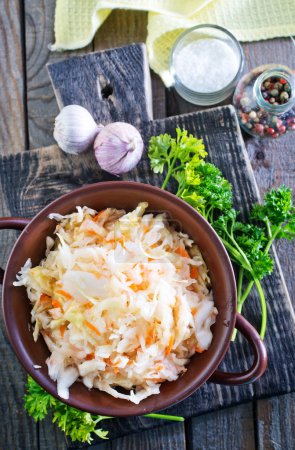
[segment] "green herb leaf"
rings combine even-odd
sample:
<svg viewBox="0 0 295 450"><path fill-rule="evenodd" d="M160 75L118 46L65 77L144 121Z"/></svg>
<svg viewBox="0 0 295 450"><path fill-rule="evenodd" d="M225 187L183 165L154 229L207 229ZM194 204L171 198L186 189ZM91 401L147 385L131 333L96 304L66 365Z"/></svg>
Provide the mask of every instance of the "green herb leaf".
<svg viewBox="0 0 295 450"><path fill-rule="evenodd" d="M56 404L57 400L49 394L44 390L28 375L27 389L27 393L24 397L25 404L25 408L30 416L36 421L43 420L49 412Z"/></svg>
<svg viewBox="0 0 295 450"><path fill-rule="evenodd" d="M163 190L172 176L177 180L181 177L180 172L183 172L186 164L188 162L193 158L195 163L201 161L207 154L204 148L203 141L196 139L192 134L188 135L187 131L176 128L176 138L172 138L169 134L164 134L152 137L149 142L148 154L153 172L156 173L163 173L165 167L167 171L167 175L162 186Z"/></svg>
<svg viewBox="0 0 295 450"><path fill-rule="evenodd" d="M24 397L25 403L25 408L30 416L36 421L43 420L49 413L53 412L53 419L52 421L58 425L72 441L78 441L90 443L93 441L92 432L103 439L107 439L108 432L101 429L97 429L97 423L110 417L102 416L92 415L69 406L58 400L49 394L28 375L27 392Z"/></svg>

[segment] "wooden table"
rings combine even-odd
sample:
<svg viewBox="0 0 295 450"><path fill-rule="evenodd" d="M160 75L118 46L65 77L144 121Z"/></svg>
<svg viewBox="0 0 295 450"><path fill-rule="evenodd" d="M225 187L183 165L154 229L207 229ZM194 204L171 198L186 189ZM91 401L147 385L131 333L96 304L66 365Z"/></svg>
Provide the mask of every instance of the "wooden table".
<svg viewBox="0 0 295 450"><path fill-rule="evenodd" d="M133 42L146 41L146 13L119 11L113 12L97 34L92 44L80 51L50 54L47 47L53 39L54 0L4 0L1 5L0 22L0 109L1 113L0 130L0 152L26 151L54 143L52 134L54 118L59 111L45 65L70 55L117 46ZM205 449L295 449L295 392L287 395L252 402L201 416L187 421L183 424L174 424L127 437L110 443L102 443L92 448L101 449ZM0 449L5 450L19 449L24 450L67 449L63 434L47 421L37 425L24 413L22 406L25 377L20 366L15 380L1 379L2 392L10 384L13 391L14 404L1 402L1 432ZM271 187L283 183L295 188L294 137L291 133L276 140L262 142L245 136L247 148L261 194ZM295 49L290 39L277 39L257 43L243 44L246 60L245 72L258 65L273 62L283 63L295 68ZM165 89L160 79L153 74L152 79L153 88L154 118L160 118L198 109L182 100L175 92ZM294 303L295 281L293 275L295 268L295 243L281 242L277 249L291 298ZM1 351L9 351L2 322ZM16 358L11 350L11 359Z"/></svg>

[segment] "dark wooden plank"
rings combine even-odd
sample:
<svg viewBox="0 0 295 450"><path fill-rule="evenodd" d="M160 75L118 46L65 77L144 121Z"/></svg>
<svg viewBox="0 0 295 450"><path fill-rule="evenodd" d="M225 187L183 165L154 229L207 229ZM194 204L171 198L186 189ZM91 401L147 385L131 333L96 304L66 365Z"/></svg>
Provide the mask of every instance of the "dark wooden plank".
<svg viewBox="0 0 295 450"><path fill-rule="evenodd" d="M143 42L146 40L147 30L147 13L142 11L122 10L114 10L108 17L97 32L94 39L94 48L96 51L122 46L133 43Z"/></svg>
<svg viewBox="0 0 295 450"><path fill-rule="evenodd" d="M175 424L157 428L130 435L119 439L116 439L111 442L103 443L89 447L89 450L166 450L185 450L186 448L184 425L183 423L175 423Z"/></svg>
<svg viewBox="0 0 295 450"><path fill-rule="evenodd" d="M60 195L84 184L114 178L99 169L91 152L78 156L65 155L55 146L48 148L0 158L1 186L12 186L12 180L17 180L13 187L4 193L12 215L33 215L43 206ZM277 270L266 285L269 303L269 331L266 338L269 354L269 368L263 378L255 384L236 388L206 384L187 400L169 409L171 414L183 414L187 417L218 409L222 406L231 406L250 399L255 395L259 397L263 395L286 392L295 388L295 381L292 377L294 370L293 346L295 329L289 303ZM249 208L249 203L257 200L258 194L250 164L237 125L236 118L231 107L223 107L203 113L199 113L155 121L144 125L142 132L146 142L150 136L165 131L173 134L177 125L186 128L191 132L204 139L210 157L222 170L224 174L234 185L235 196L237 204L242 205L245 213ZM251 362L251 353L248 346L240 339L231 346L222 365L228 370L244 370ZM113 437L155 426L155 421L137 418L135 419L122 419L107 423ZM146 182L155 185L161 184L161 177L150 173L149 164L145 155L138 167L123 178ZM252 322L260 316L257 300L254 295L245 312Z"/></svg>
<svg viewBox="0 0 295 450"><path fill-rule="evenodd" d="M22 51L22 24L23 14L21 2L17 0L5 1L1 4L0 27L0 114L1 118L0 125L0 151L2 155L9 150L10 153L19 152L26 148L26 128L24 100L25 96L23 56ZM1 394L0 401L0 419L1 423L0 442L1 450L37 448L37 427L27 415L23 409L23 403L24 387L26 376L8 342L4 326L2 315L0 315L0 349L1 361L0 390ZM16 237L16 233L12 231L1 231L0 238L0 266L4 267L11 249L11 245ZM0 217L10 213L1 188L0 193ZM14 374L18 374L17 379Z"/></svg>
<svg viewBox="0 0 295 450"><path fill-rule="evenodd" d="M55 97L46 66L48 62L55 62L64 58L87 52L92 50L92 44L81 50L69 52L50 52L48 45L54 41L54 24L55 0L25 0L25 29L26 63L27 101L29 140L29 148L33 148L45 146L54 143L52 132L55 117L59 112Z"/></svg>
<svg viewBox="0 0 295 450"><path fill-rule="evenodd" d="M187 450L255 450L255 440L253 416L253 407L251 402L236 407L232 407L209 414L205 414L199 417L191 419L187 424L186 428L187 446Z"/></svg>
<svg viewBox="0 0 295 450"><path fill-rule="evenodd" d="M151 84L145 44L132 44L128 46L92 53L84 56L74 57L58 63L47 65L58 102L60 107L74 103L85 107L93 116L97 122L106 123L117 121L124 121L139 126L141 122L152 120Z"/></svg>
<svg viewBox="0 0 295 450"><path fill-rule="evenodd" d="M11 152L18 152L26 148L26 133L25 110L24 102L25 96L24 73L24 69L22 47L22 9L20 0L6 0L1 4L0 25L0 84L1 88L0 95L0 150L2 153L8 150Z"/></svg>
<svg viewBox="0 0 295 450"><path fill-rule="evenodd" d="M38 424L38 450L56 450L54 449L63 450L67 450L67 444L64 432L59 429L56 424L54 426L52 423L52 417L48 417ZM22 450L23 450L27 447L23 447Z"/></svg>
<svg viewBox="0 0 295 450"><path fill-rule="evenodd" d="M117 47L135 42L145 42L147 33L147 13L140 11L115 10L106 20L96 34L94 41L94 48L96 51L114 47ZM163 82L154 72L151 73L152 87L153 118L162 118L166 116L165 89Z"/></svg>
<svg viewBox="0 0 295 450"><path fill-rule="evenodd" d="M295 393L293 393L257 401L256 408L256 425L257 447L260 450L277 450L281 449L286 450L294 450L295 446Z"/></svg>

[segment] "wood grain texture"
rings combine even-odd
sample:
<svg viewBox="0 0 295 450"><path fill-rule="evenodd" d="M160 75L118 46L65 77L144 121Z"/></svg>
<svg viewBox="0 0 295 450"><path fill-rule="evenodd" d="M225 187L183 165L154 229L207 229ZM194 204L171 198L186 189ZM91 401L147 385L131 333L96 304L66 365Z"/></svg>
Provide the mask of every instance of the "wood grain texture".
<svg viewBox="0 0 295 450"><path fill-rule="evenodd" d="M24 68L22 48L22 9L20 0L6 0L1 3L0 26L0 94L0 151L3 153L9 149L11 153L26 149L26 128L25 107L24 103L25 97Z"/></svg>
<svg viewBox="0 0 295 450"><path fill-rule="evenodd" d="M255 450L255 441L252 402L235 407L232 407L209 414L205 414L199 417L193 419L188 423L186 428L187 446L187 450Z"/></svg>
<svg viewBox="0 0 295 450"><path fill-rule="evenodd" d="M258 450L293 450L295 447L295 393L293 393L275 397L268 399L258 400L256 407L256 424L257 446Z"/></svg>
<svg viewBox="0 0 295 450"><path fill-rule="evenodd" d="M151 83L145 44L131 44L131 45L105 51L92 53L78 57L74 57L58 63L48 65L48 70L53 84L59 107L74 103L85 107L92 115L96 121L104 124L119 121L129 122L138 127L141 123L152 120Z"/></svg>
<svg viewBox="0 0 295 450"><path fill-rule="evenodd" d="M60 195L85 184L114 178L99 169L91 152L78 156L67 155L54 146L38 150L1 157L0 162L1 186L11 186L15 183L13 189L5 192L6 200L12 215L26 215L33 216L37 211ZM294 371L293 345L295 329L290 307L276 268L272 277L265 285L269 304L269 332L265 338L269 352L269 367L264 377L255 384L236 388L210 384L206 384L185 401L169 409L169 413L188 417L231 405L265 395L286 392L295 388ZM236 117L231 107L223 107L204 112L150 122L144 125L141 131L146 143L151 135L158 134L165 131L174 135L176 126L184 127L203 139L212 161L221 168L224 174L234 184L234 193L237 205L242 207L245 215L249 209L249 205L257 200L258 194L248 158L237 126ZM242 370L249 366L251 359L251 353L248 346L241 338L231 346L222 365L226 370ZM108 424L112 438L132 432L156 426L155 421L142 418L116 420ZM124 179L140 181L159 186L163 177L151 173L146 154L136 169L125 175ZM245 312L251 321L260 316L257 298L254 295Z"/></svg>
<svg viewBox="0 0 295 450"><path fill-rule="evenodd" d="M0 418L1 422L0 429L0 450L17 450L37 448L38 442L37 427L33 420L28 417L23 407L23 398L26 375L21 366L7 339L6 332L2 315L0 313L0 353L1 357L0 396ZM10 230L1 230L0 237L0 266L4 268L12 247L12 244L20 233ZM0 217L9 216L10 212L3 195L3 191L1 188L0 193ZM0 285L0 296L2 296L2 289Z"/></svg>
<svg viewBox="0 0 295 450"><path fill-rule="evenodd" d="M9 153L20 152L26 148L26 126L24 100L24 70L22 50L22 17L23 13L20 0L7 0L1 3L0 26L0 118L0 151L2 155L9 149ZM1 450L37 448L37 427L27 415L23 409L24 384L26 376L8 342L6 335L2 314L0 314L0 352L1 358L0 395L0 446ZM11 249L11 243L17 238L17 233L13 231L0 231L0 266L4 267ZM0 216L5 216L10 214L2 188L0 194ZM2 294L0 285L0 295Z"/></svg>
<svg viewBox="0 0 295 450"><path fill-rule="evenodd" d="M147 33L147 13L142 11L120 10L113 10L96 34L94 40L94 48L96 51L116 47L123 46L127 44L142 42L145 42Z"/></svg>
<svg viewBox="0 0 295 450"><path fill-rule="evenodd" d="M114 10L97 32L94 41L94 50L97 51L133 43L145 42L147 33L147 13L142 11ZM161 79L153 72L151 73L152 87L153 117L156 119L166 117L165 88Z"/></svg>
<svg viewBox="0 0 295 450"><path fill-rule="evenodd" d="M82 50L78 50L73 52L51 52L47 46L54 41L54 22L55 0L25 0L25 29L26 63L27 99L29 142L29 148L34 148L54 144L53 133L54 120L59 111L46 66L48 62L52 63L62 59L92 50L92 44Z"/></svg>
<svg viewBox="0 0 295 450"><path fill-rule="evenodd" d="M141 432L115 440L111 442L95 445L89 448L89 450L183 450L187 449L185 440L184 425L183 423L176 423L176 424Z"/></svg>
<svg viewBox="0 0 295 450"><path fill-rule="evenodd" d="M38 423L38 450L67 450L68 446L65 438L65 434L58 428L56 424L54 426L52 423L52 417L46 417L43 421Z"/></svg>

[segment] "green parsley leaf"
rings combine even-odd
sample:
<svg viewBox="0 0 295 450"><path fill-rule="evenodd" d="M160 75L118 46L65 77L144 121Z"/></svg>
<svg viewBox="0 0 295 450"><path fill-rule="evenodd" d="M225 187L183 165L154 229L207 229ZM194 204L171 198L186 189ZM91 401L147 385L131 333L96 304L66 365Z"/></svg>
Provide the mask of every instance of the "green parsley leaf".
<svg viewBox="0 0 295 450"><path fill-rule="evenodd" d="M28 376L27 387L27 392L24 397L25 403L25 408L30 416L36 421L43 420L49 413L53 412L53 423L56 423L64 431L66 435L70 437L72 441L78 441L91 443L93 439L92 435L93 433L103 439L107 439L108 432L101 429L97 429L97 423L110 417L93 415L69 406L60 401L46 392L38 383L34 381L32 377Z"/></svg>

